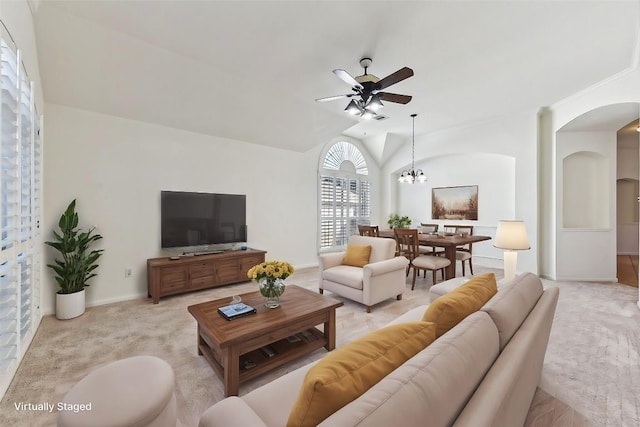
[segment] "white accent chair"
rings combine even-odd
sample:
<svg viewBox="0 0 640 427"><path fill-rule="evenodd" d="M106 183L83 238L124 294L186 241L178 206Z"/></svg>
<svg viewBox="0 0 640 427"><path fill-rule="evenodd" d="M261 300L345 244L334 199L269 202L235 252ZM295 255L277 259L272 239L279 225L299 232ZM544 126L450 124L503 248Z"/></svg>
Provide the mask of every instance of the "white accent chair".
<svg viewBox="0 0 640 427"><path fill-rule="evenodd" d="M371 245L371 251L368 263L362 268L341 264L346 252L320 254L319 259L320 269L319 290L321 294L326 290L363 304L367 306L367 313L371 311L372 306L384 300L395 297L400 301L406 289L406 271L409 261L403 256L395 256L396 244L393 239L352 235L349 243L355 245Z"/></svg>

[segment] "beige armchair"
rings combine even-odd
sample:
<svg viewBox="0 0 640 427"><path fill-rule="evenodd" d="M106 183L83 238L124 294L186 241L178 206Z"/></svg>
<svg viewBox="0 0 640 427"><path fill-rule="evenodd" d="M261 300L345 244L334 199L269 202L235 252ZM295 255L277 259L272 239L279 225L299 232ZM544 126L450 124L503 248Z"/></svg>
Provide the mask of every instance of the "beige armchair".
<svg viewBox="0 0 640 427"><path fill-rule="evenodd" d="M406 289L406 271L409 261L403 256L395 256L396 244L393 239L353 235L350 239L349 244L362 246L371 245L371 251L368 264L361 268L342 264L345 252L321 254L319 258L320 268L319 291L321 295L325 289L342 296L363 304L367 306L367 312L371 311L372 306L386 299L395 297L400 301Z"/></svg>

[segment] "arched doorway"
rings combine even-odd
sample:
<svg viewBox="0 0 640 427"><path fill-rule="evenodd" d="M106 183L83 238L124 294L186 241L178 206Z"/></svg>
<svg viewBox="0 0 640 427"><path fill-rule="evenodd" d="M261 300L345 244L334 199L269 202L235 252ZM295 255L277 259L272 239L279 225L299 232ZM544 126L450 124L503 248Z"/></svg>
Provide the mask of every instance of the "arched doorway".
<svg viewBox="0 0 640 427"><path fill-rule="evenodd" d="M638 103L623 103L596 108L572 120L558 130L555 135L556 181L556 254L558 279L611 282L618 281L618 254L638 256L638 214L637 184L640 174L638 167L640 156L638 150L640 135L636 130L638 125L639 107ZM633 273L636 287L638 274L637 269Z"/></svg>

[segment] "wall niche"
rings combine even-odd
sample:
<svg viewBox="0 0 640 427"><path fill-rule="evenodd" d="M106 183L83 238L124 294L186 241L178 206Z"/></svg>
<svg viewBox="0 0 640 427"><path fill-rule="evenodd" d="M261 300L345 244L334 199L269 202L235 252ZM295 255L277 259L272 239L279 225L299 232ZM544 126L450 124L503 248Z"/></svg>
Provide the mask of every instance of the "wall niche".
<svg viewBox="0 0 640 427"><path fill-rule="evenodd" d="M562 166L563 174L563 227L573 229L606 229L610 227L609 209L610 203L610 192L607 184L609 177L609 165L606 157L598 153L589 151L580 151L571 154L564 158Z"/></svg>

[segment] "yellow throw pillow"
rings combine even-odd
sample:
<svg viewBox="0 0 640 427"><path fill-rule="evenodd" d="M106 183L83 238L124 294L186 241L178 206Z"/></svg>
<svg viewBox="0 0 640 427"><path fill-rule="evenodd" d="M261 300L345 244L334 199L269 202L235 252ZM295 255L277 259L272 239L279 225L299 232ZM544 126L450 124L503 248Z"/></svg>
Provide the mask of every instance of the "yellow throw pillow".
<svg viewBox="0 0 640 427"><path fill-rule="evenodd" d="M470 280L452 291L438 298L430 304L422 318L423 321L432 322L437 323L436 333L436 337L439 337L455 326L466 317L474 312L479 310L491 297L497 293L497 287L494 273L489 273L476 276Z"/></svg>
<svg viewBox="0 0 640 427"><path fill-rule="evenodd" d="M410 358L426 347L435 340L435 324L427 322L411 322L389 326L362 337L330 353L322 359L307 372L296 401L288 418L287 427L315 426L341 408L357 398Z"/></svg>
<svg viewBox="0 0 640 427"><path fill-rule="evenodd" d="M369 259L371 251L371 245L364 246L348 244L345 255L342 262L343 265L346 265L358 267L363 267L369 263Z"/></svg>

